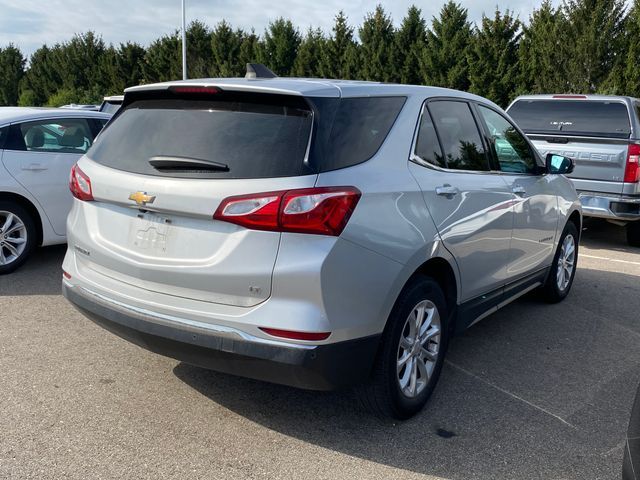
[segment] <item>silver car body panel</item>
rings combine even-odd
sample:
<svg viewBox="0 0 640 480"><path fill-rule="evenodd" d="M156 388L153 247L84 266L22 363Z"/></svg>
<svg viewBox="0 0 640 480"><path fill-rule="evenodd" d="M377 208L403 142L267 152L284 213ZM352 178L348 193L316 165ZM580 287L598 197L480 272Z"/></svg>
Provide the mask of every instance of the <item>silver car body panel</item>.
<svg viewBox="0 0 640 480"><path fill-rule="evenodd" d="M561 176L542 175L525 178L496 173L468 175L428 169L411 161L412 144L423 101L433 96L455 97L499 107L475 95L439 88L323 80L283 79L266 80L216 79L186 81L188 85L213 85L228 89L293 95L343 97L403 95L408 99L378 152L368 162L310 176L243 180L205 180L156 178L109 169L83 156L78 165L91 178L95 202L76 201L68 218L69 247L62 267L71 278L64 281L68 288L83 288L106 299L169 318L187 319L212 328L232 329L262 340L274 340L258 327L315 332L332 332L325 341L286 340L292 345L323 345L380 334L402 288L423 264L436 258L447 263L455 275L458 305L504 286L509 282L549 267L561 231L571 214L581 209L571 182ZM222 199L231 195L296 188L355 185L363 194L341 237L255 231L210 219ZM166 252L144 252L134 244L137 232L151 229L167 237ZM448 205L446 199L434 203L429 189L448 180L458 182L468 194ZM141 213L127 198L138 190L157 196L148 213ZM146 214L169 218L173 222L164 233L145 221ZM523 183L532 197L522 199L510 191L513 183ZM128 89L126 93L186 84L174 82ZM447 213L439 205L447 205Z"/></svg>

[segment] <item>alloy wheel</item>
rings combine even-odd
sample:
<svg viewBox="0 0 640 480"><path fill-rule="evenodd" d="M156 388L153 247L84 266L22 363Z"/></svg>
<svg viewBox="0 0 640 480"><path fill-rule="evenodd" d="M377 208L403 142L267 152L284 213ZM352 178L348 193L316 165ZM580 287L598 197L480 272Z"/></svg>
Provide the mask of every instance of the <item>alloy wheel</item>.
<svg viewBox="0 0 640 480"><path fill-rule="evenodd" d="M400 339L397 357L397 378L402 393L409 398L414 398L420 394L427 385L435 367L440 350L441 336L441 323L438 310L434 303L428 300L423 300L414 307L405 322Z"/></svg>
<svg viewBox="0 0 640 480"><path fill-rule="evenodd" d="M561 250L558 260L556 280L557 280L557 285L560 291L563 292L567 289L571 281L571 280L575 266L575 255L576 251L575 246L575 241L573 235L567 235L562 243Z"/></svg>
<svg viewBox="0 0 640 480"><path fill-rule="evenodd" d="M0 265L8 265L14 262L21 256L25 249L27 244L27 230L25 224L18 216L11 212L0 210Z"/></svg>

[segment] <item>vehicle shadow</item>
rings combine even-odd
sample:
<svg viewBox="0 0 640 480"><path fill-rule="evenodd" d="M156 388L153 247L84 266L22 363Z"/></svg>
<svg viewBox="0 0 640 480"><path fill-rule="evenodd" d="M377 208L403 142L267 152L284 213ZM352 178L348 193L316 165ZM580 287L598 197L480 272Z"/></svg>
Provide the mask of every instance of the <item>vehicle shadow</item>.
<svg viewBox="0 0 640 480"><path fill-rule="evenodd" d="M618 252L640 255L640 248L629 246L626 239L626 231L624 227L612 224L604 220L595 218L584 218L583 230L581 238L581 245L585 246L591 249L610 250Z"/></svg>
<svg viewBox="0 0 640 480"><path fill-rule="evenodd" d="M479 323L452 342L440 382L426 409L405 423L379 419L361 408L354 392L310 392L217 373L180 363L173 369L177 377L216 403L266 428L317 446L400 469L451 479L570 478L613 478L619 475L622 458L622 447L635 387L640 377L640 325L636 318L640 307L640 296L626 297L626 302L618 301L632 285L637 293L638 276L581 269L570 297L563 303L549 306L530 294ZM617 303L623 304L612 313L598 310Z"/></svg>
<svg viewBox="0 0 640 480"><path fill-rule="evenodd" d="M66 249L66 244L40 248L36 248L27 262L14 272L10 274L0 276L0 296L27 295L56 295L61 294L61 267Z"/></svg>

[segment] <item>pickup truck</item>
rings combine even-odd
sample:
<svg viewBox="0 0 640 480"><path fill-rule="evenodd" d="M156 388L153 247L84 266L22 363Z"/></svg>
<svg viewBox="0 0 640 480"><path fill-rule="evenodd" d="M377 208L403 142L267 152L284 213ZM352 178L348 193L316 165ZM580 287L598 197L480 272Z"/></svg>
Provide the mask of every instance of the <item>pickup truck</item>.
<svg viewBox="0 0 640 480"><path fill-rule="evenodd" d="M595 95L528 95L517 97L507 110L543 156L553 153L572 158L575 164L574 172L569 175L579 195L585 216L598 217L625 227L629 245L640 247L640 100L632 97Z"/></svg>

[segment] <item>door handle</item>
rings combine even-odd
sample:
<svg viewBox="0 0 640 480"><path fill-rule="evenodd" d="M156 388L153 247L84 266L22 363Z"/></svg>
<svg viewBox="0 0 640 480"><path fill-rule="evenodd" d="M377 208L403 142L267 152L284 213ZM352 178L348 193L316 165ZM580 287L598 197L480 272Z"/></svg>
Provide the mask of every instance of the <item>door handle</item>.
<svg viewBox="0 0 640 480"><path fill-rule="evenodd" d="M443 185L445 186L440 186L435 188L436 195L440 195L449 197L457 195L459 192L458 188L453 186L447 185Z"/></svg>
<svg viewBox="0 0 640 480"><path fill-rule="evenodd" d="M512 188L512 192L517 195L523 195L526 193L526 189L524 187L520 186L515 186Z"/></svg>
<svg viewBox="0 0 640 480"><path fill-rule="evenodd" d="M22 170L33 171L41 171L46 170L49 168L39 163L32 163L28 166L24 166L23 165Z"/></svg>

